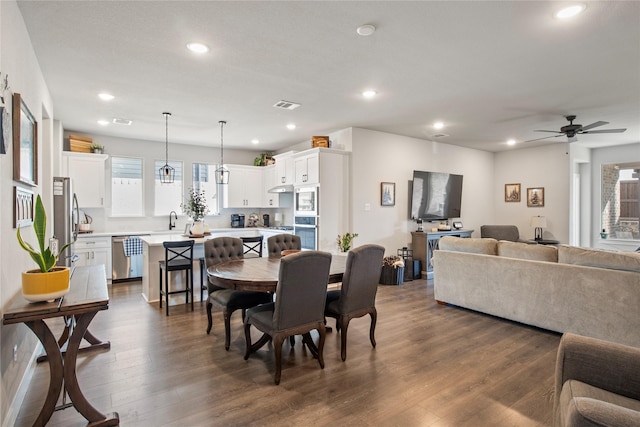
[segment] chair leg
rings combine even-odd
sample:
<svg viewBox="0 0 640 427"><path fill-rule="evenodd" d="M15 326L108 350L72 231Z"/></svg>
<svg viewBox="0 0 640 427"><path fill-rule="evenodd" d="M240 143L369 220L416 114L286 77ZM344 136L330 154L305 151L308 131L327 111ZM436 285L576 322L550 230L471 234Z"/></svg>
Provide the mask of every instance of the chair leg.
<svg viewBox="0 0 640 427"><path fill-rule="evenodd" d="M229 351L230 345L230 318L232 313L228 311L227 307L225 307L223 311L225 327L225 350Z"/></svg>
<svg viewBox="0 0 640 427"><path fill-rule="evenodd" d="M371 318L370 335L370 339L371 343L374 348L376 347L375 334L375 330L377 319L377 311L374 306L372 311L369 313Z"/></svg>
<svg viewBox="0 0 640 427"><path fill-rule="evenodd" d="M341 355L342 361L345 361L347 356L347 334L348 326L350 319L346 316L340 316L340 320L341 346Z"/></svg>
<svg viewBox="0 0 640 427"><path fill-rule="evenodd" d="M169 316L169 278L168 269L165 269L165 284L166 312L166 316Z"/></svg>
<svg viewBox="0 0 640 427"><path fill-rule="evenodd" d="M246 347L245 351L244 360L248 360L249 356L250 356L252 344L251 343L251 339L250 330L251 324L249 323L244 323L244 328Z"/></svg>
<svg viewBox="0 0 640 427"><path fill-rule="evenodd" d="M206 308L208 322L207 331L207 335L209 335L212 328L212 306L213 304L209 301L207 301Z"/></svg>
<svg viewBox="0 0 640 427"><path fill-rule="evenodd" d="M203 282L203 277L205 273L204 270L204 260L202 259L199 260L200 270L200 301L203 301L203 294L204 290L203 286L204 280Z"/></svg>
<svg viewBox="0 0 640 427"><path fill-rule="evenodd" d="M273 345L274 345L275 357L276 368L274 381L276 385L279 385L281 377L282 348L283 342L286 337L285 337L279 335L275 337Z"/></svg>
<svg viewBox="0 0 640 427"><path fill-rule="evenodd" d="M194 282L193 278L194 274L193 270L192 270L189 275L190 277L190 288L189 292L191 297L191 310L193 313L194 309L194 291L193 293L194 287Z"/></svg>
<svg viewBox="0 0 640 427"><path fill-rule="evenodd" d="M159 295L160 299L159 304L160 309L162 309L163 290L163 286L162 279L163 270L160 266L159 269Z"/></svg>
<svg viewBox="0 0 640 427"><path fill-rule="evenodd" d="M293 335L289 336L289 340L291 347L294 347L295 345L295 337L296 336Z"/></svg>
<svg viewBox="0 0 640 427"><path fill-rule="evenodd" d="M318 328L319 336L319 341L317 349L318 353L317 357L320 365L321 369L325 369L324 368L323 350L326 337L326 329L323 325Z"/></svg>

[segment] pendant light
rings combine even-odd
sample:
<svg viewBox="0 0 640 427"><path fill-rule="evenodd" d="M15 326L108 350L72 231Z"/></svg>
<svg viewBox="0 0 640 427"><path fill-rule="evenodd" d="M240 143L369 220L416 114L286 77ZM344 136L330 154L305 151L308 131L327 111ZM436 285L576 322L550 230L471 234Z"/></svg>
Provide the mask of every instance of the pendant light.
<svg viewBox="0 0 640 427"><path fill-rule="evenodd" d="M224 162L223 153L224 155L223 146L223 131L224 125L228 122L224 121L219 121L221 128L221 142L220 167L216 169L215 174L215 179L217 184L229 184L229 177L230 173L229 170L224 167Z"/></svg>
<svg viewBox="0 0 640 427"><path fill-rule="evenodd" d="M165 165L158 169L160 182L162 183L173 183L175 179L175 169L168 164L168 118L172 113L166 112L161 113L165 116L166 144L165 149L166 147L165 153L166 157L165 158Z"/></svg>

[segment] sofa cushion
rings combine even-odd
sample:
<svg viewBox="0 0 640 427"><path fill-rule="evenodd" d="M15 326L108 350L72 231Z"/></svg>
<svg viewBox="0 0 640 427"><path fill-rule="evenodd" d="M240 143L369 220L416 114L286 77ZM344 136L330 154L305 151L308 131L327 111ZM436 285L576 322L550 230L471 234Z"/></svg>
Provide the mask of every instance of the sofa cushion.
<svg viewBox="0 0 640 427"><path fill-rule="evenodd" d="M462 238L451 236L446 236L442 238L438 242L439 249L444 250L480 254L493 255L497 255L497 240L489 238Z"/></svg>
<svg viewBox="0 0 640 427"><path fill-rule="evenodd" d="M506 241L499 241L497 249L499 257L500 256L512 258L525 259L537 261L556 262L558 261L558 252L555 246L529 244Z"/></svg>
<svg viewBox="0 0 640 427"><path fill-rule="evenodd" d="M636 272L640 272L640 254L636 253L622 252L615 252L603 250L575 247L564 245L558 246L558 262L561 263L627 271Z"/></svg>
<svg viewBox="0 0 640 427"><path fill-rule="evenodd" d="M519 231L516 225L481 225L481 238L493 238L497 240L504 240L516 242L519 241Z"/></svg>
<svg viewBox="0 0 640 427"><path fill-rule="evenodd" d="M576 380L568 380L563 385L559 401L561 425L566 426L586 427L605 426L628 426L637 425L640 420L640 402L590 385Z"/></svg>

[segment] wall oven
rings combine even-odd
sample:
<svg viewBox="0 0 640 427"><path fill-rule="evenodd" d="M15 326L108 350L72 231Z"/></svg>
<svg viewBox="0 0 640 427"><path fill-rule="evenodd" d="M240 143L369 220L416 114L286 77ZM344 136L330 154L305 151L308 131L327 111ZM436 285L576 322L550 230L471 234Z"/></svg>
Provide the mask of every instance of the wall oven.
<svg viewBox="0 0 640 427"><path fill-rule="evenodd" d="M294 219L294 234L300 237L301 241L301 248L308 250L317 250L318 228L318 218L314 216L296 216Z"/></svg>
<svg viewBox="0 0 640 427"><path fill-rule="evenodd" d="M312 187L300 187L295 189L294 194L294 210L295 216L318 216L318 192L319 188L316 186Z"/></svg>

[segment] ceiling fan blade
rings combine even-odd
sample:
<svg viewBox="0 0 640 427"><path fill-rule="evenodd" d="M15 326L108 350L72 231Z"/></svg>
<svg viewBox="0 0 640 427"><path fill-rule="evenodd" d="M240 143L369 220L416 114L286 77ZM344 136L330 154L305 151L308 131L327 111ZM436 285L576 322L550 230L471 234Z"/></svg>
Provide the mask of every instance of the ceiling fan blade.
<svg viewBox="0 0 640 427"><path fill-rule="evenodd" d="M626 128L622 128L620 129L612 129L598 130L581 132L579 133L588 134L592 134L611 133L621 133L626 131Z"/></svg>
<svg viewBox="0 0 640 427"><path fill-rule="evenodd" d="M540 138L524 141L525 142L530 142L542 140L552 138L563 136L565 135L563 134L558 134L560 135L556 135L545 137Z"/></svg>
<svg viewBox="0 0 640 427"><path fill-rule="evenodd" d="M609 122L602 121L598 121L588 125L584 126L580 129L584 131L587 130L604 125L609 124Z"/></svg>
<svg viewBox="0 0 640 427"><path fill-rule="evenodd" d="M534 132L544 132L555 133L562 134L562 132L547 130L534 130Z"/></svg>

